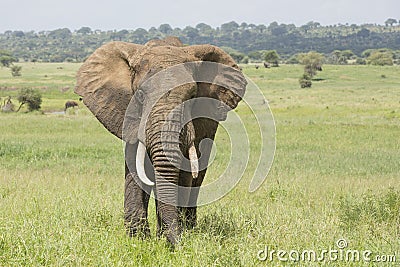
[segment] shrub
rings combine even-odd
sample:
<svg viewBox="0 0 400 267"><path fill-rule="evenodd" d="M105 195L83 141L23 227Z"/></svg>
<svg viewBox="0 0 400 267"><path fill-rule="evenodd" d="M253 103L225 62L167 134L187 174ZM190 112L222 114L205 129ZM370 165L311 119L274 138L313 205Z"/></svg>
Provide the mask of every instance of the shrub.
<svg viewBox="0 0 400 267"><path fill-rule="evenodd" d="M305 73L299 80L299 85L300 83L301 88L311 88L312 84L311 77Z"/></svg>
<svg viewBox="0 0 400 267"><path fill-rule="evenodd" d="M310 51L312 52L304 53L299 53L297 57L300 64L304 65L304 68L305 74L309 75L311 79L315 74L316 76L317 71L322 71L322 66L324 59L324 55L321 54L314 51Z"/></svg>
<svg viewBox="0 0 400 267"><path fill-rule="evenodd" d="M28 105L28 111L40 110L41 106L42 100L40 92L36 90L30 89L21 89L21 90L18 95L18 100L21 104L17 111L18 112L23 105L26 104Z"/></svg>
<svg viewBox="0 0 400 267"><path fill-rule="evenodd" d="M22 68L21 66L17 66L15 65L11 67L11 73L13 77L16 77L21 76L21 72Z"/></svg>
<svg viewBox="0 0 400 267"><path fill-rule="evenodd" d="M383 66L387 65L392 66L393 64L393 53L389 51L375 51L377 52L373 52L367 59L369 64Z"/></svg>
<svg viewBox="0 0 400 267"><path fill-rule="evenodd" d="M360 65L366 65L367 63L365 59L363 58L357 58L355 62L355 64Z"/></svg>
<svg viewBox="0 0 400 267"><path fill-rule="evenodd" d="M279 58L280 58L276 50L269 50L265 52L264 59L266 62L271 63L273 67L278 67L279 65Z"/></svg>

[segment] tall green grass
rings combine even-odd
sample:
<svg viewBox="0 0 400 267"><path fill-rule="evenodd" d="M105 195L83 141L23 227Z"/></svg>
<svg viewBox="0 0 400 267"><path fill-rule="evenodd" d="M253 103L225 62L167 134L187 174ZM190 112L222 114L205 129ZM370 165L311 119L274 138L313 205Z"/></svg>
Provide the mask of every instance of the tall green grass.
<svg viewBox="0 0 400 267"><path fill-rule="evenodd" d="M325 66L310 89L299 89L298 80L302 73L302 66L285 66L269 69L258 69L248 66L243 71L257 83L268 100L275 117L277 145L274 164L264 184L254 193L249 193L248 188L255 162L250 162L244 177L230 193L215 203L199 208L198 226L193 230L184 233L181 245L172 252L163 240L155 238L155 208L152 200L149 209L152 237L147 240L126 237L123 223L123 187L124 183L123 144L109 133L103 127L83 105L63 115L28 113L0 114L0 266L252 266L281 265L320 266L319 262L279 262L276 257L273 263L257 260L257 252L267 247L277 250L319 250L333 248L339 238L347 239L349 249L373 251L374 255L396 255L399 261L400 242L400 163L400 92L399 67L347 66ZM78 64L62 64L63 70L56 64L38 64L23 64L22 77L14 80L5 68L0 70L0 87L37 87L44 95L43 108L46 112L62 110L64 101L77 98L72 92L62 93L58 86L73 86L73 77ZM228 164L228 157L217 156L216 161L209 169L206 184ZM218 148L229 147L227 135L221 130L217 136ZM236 110L243 120L251 121L252 117L243 104ZM347 262L324 262L331 266L348 266ZM4 97L17 91L1 90L0 97ZM53 79L42 80L45 74ZM362 262L354 263L358 267Z"/></svg>

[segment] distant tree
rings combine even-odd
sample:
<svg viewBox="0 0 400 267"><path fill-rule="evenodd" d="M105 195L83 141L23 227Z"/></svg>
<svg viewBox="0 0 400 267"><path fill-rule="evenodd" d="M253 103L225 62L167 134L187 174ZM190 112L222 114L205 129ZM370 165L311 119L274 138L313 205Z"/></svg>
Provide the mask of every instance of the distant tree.
<svg viewBox="0 0 400 267"><path fill-rule="evenodd" d="M248 25L246 22L242 22L240 25L240 28L243 29L247 29Z"/></svg>
<svg viewBox="0 0 400 267"><path fill-rule="evenodd" d="M310 29L310 26L307 24L303 25L299 28L306 34L307 34Z"/></svg>
<svg viewBox="0 0 400 267"><path fill-rule="evenodd" d="M304 65L304 69L305 73L311 77L311 78L316 75L317 71L322 71L322 66L324 59L324 55L314 51L310 51L312 52L305 53L301 53L298 55L298 59L300 63L300 64Z"/></svg>
<svg viewBox="0 0 400 267"><path fill-rule="evenodd" d="M221 31L225 33L229 33L234 31L237 30L238 30L239 26L235 21L230 21L232 22L225 23L221 25Z"/></svg>
<svg viewBox="0 0 400 267"><path fill-rule="evenodd" d="M209 25L204 23L200 23L196 25L195 28L202 32L212 30L212 27Z"/></svg>
<svg viewBox="0 0 400 267"><path fill-rule="evenodd" d="M16 37L20 38L25 36L25 33L22 31L14 31L12 35Z"/></svg>
<svg viewBox="0 0 400 267"><path fill-rule="evenodd" d="M362 28L357 34L358 37L367 38L370 36L370 30L366 29L367 28Z"/></svg>
<svg viewBox="0 0 400 267"><path fill-rule="evenodd" d="M343 62L341 52L340 50L336 50L332 52L331 52L329 56L329 63L334 64L343 64L347 63L347 61L343 63L341 62Z"/></svg>
<svg viewBox="0 0 400 267"><path fill-rule="evenodd" d="M232 48L228 47L221 47L221 49L222 49L232 57L237 63L242 62L242 61L246 56L246 55Z"/></svg>
<svg viewBox="0 0 400 267"><path fill-rule="evenodd" d="M116 39L121 41L124 40L129 33L129 31L125 29L122 29L122 30L115 32L113 35L114 38L112 39Z"/></svg>
<svg viewBox="0 0 400 267"><path fill-rule="evenodd" d="M376 49L368 49L364 51L363 51L361 55L363 58L368 58L372 53L376 51Z"/></svg>
<svg viewBox="0 0 400 267"><path fill-rule="evenodd" d="M246 56L240 61L240 63L247 64L249 63L249 58L250 57Z"/></svg>
<svg viewBox="0 0 400 267"><path fill-rule="evenodd" d="M188 26L183 29L183 33L191 40L192 40L199 36L199 31L197 29L190 26Z"/></svg>
<svg viewBox="0 0 400 267"><path fill-rule="evenodd" d="M136 29L133 33L134 41L141 44L145 43L147 40L147 36L148 32L144 29L143 28L140 28Z"/></svg>
<svg viewBox="0 0 400 267"><path fill-rule="evenodd" d="M253 51L249 53L248 54L249 59L253 60L254 61L260 61L264 60L264 55L263 51Z"/></svg>
<svg viewBox="0 0 400 267"><path fill-rule="evenodd" d="M285 24L281 24L280 26L277 22L272 22L269 26L268 28L270 31L272 35L279 36L285 35L287 33L287 29Z"/></svg>
<svg viewBox="0 0 400 267"><path fill-rule="evenodd" d="M302 53L298 55L298 61L302 64L304 65L304 72L303 76L299 79L299 81L301 88L306 88L311 87L312 83L312 78L316 75L317 71L322 71L322 65L324 60L324 56L321 54L314 51L313 51L306 53Z"/></svg>
<svg viewBox="0 0 400 267"><path fill-rule="evenodd" d="M343 50L342 53L342 57L343 55L346 59L350 60L348 59L351 59L354 55L353 51L349 50Z"/></svg>
<svg viewBox="0 0 400 267"><path fill-rule="evenodd" d="M147 35L149 39L159 39L163 38L163 34L158 31L155 27L151 27L148 31L148 35Z"/></svg>
<svg viewBox="0 0 400 267"><path fill-rule="evenodd" d="M11 67L11 73L13 77L21 76L21 74L22 66L17 66L15 65Z"/></svg>
<svg viewBox="0 0 400 267"><path fill-rule="evenodd" d="M351 50L347 50L339 51L341 50L336 50L332 52L329 57L329 62L332 64L347 64L349 59L351 59L354 55L354 54Z"/></svg>
<svg viewBox="0 0 400 267"><path fill-rule="evenodd" d="M85 35L87 34L91 34L92 32L91 28L89 27L81 27L77 32L77 33Z"/></svg>
<svg viewBox="0 0 400 267"><path fill-rule="evenodd" d="M198 23L195 28L198 30L199 35L206 36L210 38L213 38L214 34L215 36L215 31L211 26L204 23Z"/></svg>
<svg viewBox="0 0 400 267"><path fill-rule="evenodd" d="M230 53L229 53L232 58L237 62L241 62L245 57L246 56L242 53L238 52L232 52Z"/></svg>
<svg viewBox="0 0 400 267"><path fill-rule="evenodd" d="M363 58L358 57L355 62L355 64L360 65L366 65L367 63L367 61Z"/></svg>
<svg viewBox="0 0 400 267"><path fill-rule="evenodd" d="M88 27L82 27L73 34L67 29L60 29L52 31L27 32L17 31L7 31L0 34L0 48L11 52L13 57L27 61L35 59L39 62L81 61L89 56L100 45L111 40L120 40L143 44L154 38L163 38L167 35L178 36L187 45L208 43L219 46L233 47L238 51L249 55L249 59L253 61L264 61L263 55L260 59L249 54L251 51L277 50L282 59L288 59L296 53L313 50L329 55L336 49L351 49L355 54L359 55L367 48L387 47L393 50L399 50L400 31L395 28L400 24L397 18L397 24L389 20L387 25L393 25L393 27L383 25L369 24L358 25L352 24L346 24L322 26L316 22L310 22L300 27L274 22L269 25L259 25L243 23L229 22L215 28L203 23L199 23L193 28L176 28L172 29L166 24L156 28L123 31L110 31L92 30ZM342 53L337 59L342 65L349 58ZM400 61L400 57L394 58L395 64ZM8 59L3 57L2 61L7 63ZM332 63L330 56L328 63ZM4 64L0 63L0 67Z"/></svg>
<svg viewBox="0 0 400 267"><path fill-rule="evenodd" d="M1 66L8 67L14 62L17 62L17 59L14 57L13 57L11 52L3 50L0 50L0 62Z"/></svg>
<svg viewBox="0 0 400 267"><path fill-rule="evenodd" d="M28 111L40 110L41 106L42 100L40 92L36 90L30 89L21 89L18 95L18 100L20 103L20 105L17 111L18 112L24 104L28 104Z"/></svg>
<svg viewBox="0 0 400 267"><path fill-rule="evenodd" d="M386 26L392 26L397 23L397 20L392 18L390 18L386 20L385 23Z"/></svg>
<svg viewBox="0 0 400 267"><path fill-rule="evenodd" d="M299 61L297 56L295 55L293 56L292 56L285 62L288 64L299 64Z"/></svg>
<svg viewBox="0 0 400 267"><path fill-rule="evenodd" d="M71 37L72 33L71 32L68 28L63 28L61 29L57 29L53 31L50 32L48 36L55 39L65 39Z"/></svg>
<svg viewBox="0 0 400 267"><path fill-rule="evenodd" d="M158 29L160 32L166 35L171 35L172 31L173 31L172 27L168 24L161 24Z"/></svg>
<svg viewBox="0 0 400 267"><path fill-rule="evenodd" d="M376 51L372 53L367 59L368 64L375 65L383 66L387 65L392 66L393 64L393 53L390 51Z"/></svg>
<svg viewBox="0 0 400 267"><path fill-rule="evenodd" d="M269 50L265 52L264 56L264 60L267 62L272 64L273 66L278 67L279 65L279 56L276 50Z"/></svg>
<svg viewBox="0 0 400 267"><path fill-rule="evenodd" d="M270 23L268 27L268 30L272 32L273 29L279 26L278 22L274 21L275 22Z"/></svg>
<svg viewBox="0 0 400 267"><path fill-rule="evenodd" d="M264 32L268 29L267 28L266 26L262 24L256 26L253 24L248 25L249 28L255 28L256 31L261 34L266 33Z"/></svg>

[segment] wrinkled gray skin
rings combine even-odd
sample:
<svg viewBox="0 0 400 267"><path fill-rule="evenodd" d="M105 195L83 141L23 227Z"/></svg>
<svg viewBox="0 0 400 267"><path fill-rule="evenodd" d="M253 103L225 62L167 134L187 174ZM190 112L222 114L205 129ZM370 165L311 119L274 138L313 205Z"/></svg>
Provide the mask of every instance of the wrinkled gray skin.
<svg viewBox="0 0 400 267"><path fill-rule="evenodd" d="M125 197L124 201L125 223L129 235L142 234L147 237L150 233L147 215L149 199L149 193L152 189L156 196L156 201L158 236L164 234L169 242L173 245L177 243L184 228L193 228L196 224L196 207L182 207L169 203L164 203L161 199L177 199L196 204L200 186L206 173L206 169L200 170L195 180L190 172L180 170L176 166L180 164L182 155L187 158L189 146L194 143L198 157L202 157L207 163L210 152L210 146L202 150L202 156L199 152L199 143L205 138L214 139L218 125L218 121L205 118L198 118L184 125L178 121L171 122L167 116L169 112L187 100L198 97L204 97L213 98L224 102L234 109L245 92L245 82L237 94L218 86L204 83L190 83L175 88L160 98L149 113L148 121L145 126L145 140L137 140L137 132L140 122L138 117L138 125L133 125L132 132L134 142L126 145L125 170ZM142 82L155 73L172 66L186 62L205 61L217 62L239 70L233 59L219 48L209 45L183 46L179 39L173 37L169 37L163 40L153 40L144 45L140 45L122 42L113 42L106 44L99 48L87 59L78 72L75 92L81 96L83 101L104 126L117 137L122 138L122 131L125 113L130 101ZM145 163L146 172L149 178L154 180L155 184L153 188L141 183L138 177L135 161L138 141L144 143L149 157ZM160 141L162 133L171 136L171 140L177 144L178 150L172 150L164 151ZM174 184L194 188L190 193L182 194ZM161 129L165 122L173 125L167 129ZM168 159L174 159L176 164L172 164ZM137 110L138 115L145 111ZM175 131L182 128L180 132Z"/></svg>

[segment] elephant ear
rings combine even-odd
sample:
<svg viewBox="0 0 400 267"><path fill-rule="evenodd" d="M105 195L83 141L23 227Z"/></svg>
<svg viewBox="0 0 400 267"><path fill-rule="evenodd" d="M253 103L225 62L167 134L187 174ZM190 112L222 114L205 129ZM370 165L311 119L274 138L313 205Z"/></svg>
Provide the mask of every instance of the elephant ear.
<svg viewBox="0 0 400 267"><path fill-rule="evenodd" d="M122 139L122 127L126 110L133 95L133 92L131 87L132 71L129 63L131 58L135 56L143 46L130 43L120 42L111 42L100 47L88 58L78 71L77 76L77 83L74 91L82 97L84 103L103 125L112 133Z"/></svg>
<svg viewBox="0 0 400 267"><path fill-rule="evenodd" d="M209 77L211 72L215 71L215 79L212 84L202 83L199 86L202 92L200 92L201 96L214 97L215 96L233 108L234 106L235 108L245 93L247 82L239 67L231 56L218 47L210 45L193 45L195 46L184 47L187 53L192 55L200 61L219 63L223 65L215 66L211 66L207 63L202 70ZM226 93L226 89L230 89L236 95L228 94ZM200 79L204 81L208 79Z"/></svg>

